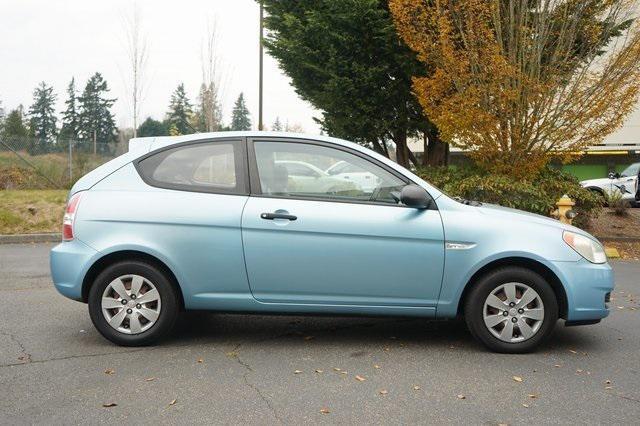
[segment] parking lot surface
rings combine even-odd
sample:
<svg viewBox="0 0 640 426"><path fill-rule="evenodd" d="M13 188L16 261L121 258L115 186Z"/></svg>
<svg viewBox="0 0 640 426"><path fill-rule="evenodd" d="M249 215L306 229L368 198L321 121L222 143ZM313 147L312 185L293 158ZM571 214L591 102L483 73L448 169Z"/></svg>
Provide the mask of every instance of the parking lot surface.
<svg viewBox="0 0 640 426"><path fill-rule="evenodd" d="M191 313L183 315L172 338L149 348L121 348L103 339L93 328L85 305L61 297L52 286L48 266L50 244L0 245L0 424L118 423L123 421L147 424L192 423L234 424L367 423L380 424L441 423L494 424L570 423L637 423L640 415L640 263L613 262L617 285L611 305L613 313L599 325L566 328L560 321L552 337L537 353L518 356L491 354L477 344L459 322L430 322L417 319L262 316Z"/></svg>

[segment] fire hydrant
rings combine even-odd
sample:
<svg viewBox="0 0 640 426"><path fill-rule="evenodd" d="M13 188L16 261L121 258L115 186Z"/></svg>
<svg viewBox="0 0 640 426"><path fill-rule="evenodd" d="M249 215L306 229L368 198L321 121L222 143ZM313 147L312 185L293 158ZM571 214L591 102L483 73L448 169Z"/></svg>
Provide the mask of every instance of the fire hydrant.
<svg viewBox="0 0 640 426"><path fill-rule="evenodd" d="M566 224L571 225L573 219L578 215L572 208L575 204L575 202L565 194L556 202L557 209L551 212L551 216L557 219Z"/></svg>

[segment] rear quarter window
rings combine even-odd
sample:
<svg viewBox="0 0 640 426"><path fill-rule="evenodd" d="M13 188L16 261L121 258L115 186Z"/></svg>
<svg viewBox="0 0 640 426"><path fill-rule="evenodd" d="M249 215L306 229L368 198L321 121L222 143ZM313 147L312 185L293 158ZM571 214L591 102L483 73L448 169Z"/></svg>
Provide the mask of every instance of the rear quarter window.
<svg viewBox="0 0 640 426"><path fill-rule="evenodd" d="M218 142L203 142L177 146L154 153L139 160L136 167L143 180L150 185L163 188L199 192L242 194L247 194L244 160L242 153L242 146L240 141L220 141Z"/></svg>

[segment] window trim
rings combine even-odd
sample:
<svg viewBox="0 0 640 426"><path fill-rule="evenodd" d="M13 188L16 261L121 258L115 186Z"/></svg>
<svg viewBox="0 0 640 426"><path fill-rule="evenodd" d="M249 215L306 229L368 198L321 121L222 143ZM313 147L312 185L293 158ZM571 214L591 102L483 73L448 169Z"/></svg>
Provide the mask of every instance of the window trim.
<svg viewBox="0 0 640 426"><path fill-rule="evenodd" d="M187 141L162 147L148 153L134 160L134 167L143 181L150 186L160 188L188 192L217 194L224 195L239 195L246 196L250 195L250 186L248 172L246 146L246 138L230 137L223 137L219 138L208 138L192 140ZM203 144L216 144L221 143L231 144L233 148L235 170L236 176L236 188L227 190L222 188L212 188L208 186L191 185L183 184L174 184L158 181L148 176L143 173L141 162L148 158L169 150Z"/></svg>
<svg viewBox="0 0 640 426"><path fill-rule="evenodd" d="M350 199L337 199L326 197L303 197L263 194L261 188L258 173L257 163L254 144L261 142L270 142L303 144L314 145L339 150L356 156L383 169L402 181L407 184L417 184L407 177L380 161L354 149L333 143L311 139L270 137L272 136L258 137L254 136L247 138L247 151L249 171L250 191L250 196L255 197L264 198L307 201L313 201L372 205L390 207L408 208L415 209L401 204L393 204L375 201ZM426 209L431 210L437 210L437 206L433 198L429 192L425 190L431 199L430 206Z"/></svg>

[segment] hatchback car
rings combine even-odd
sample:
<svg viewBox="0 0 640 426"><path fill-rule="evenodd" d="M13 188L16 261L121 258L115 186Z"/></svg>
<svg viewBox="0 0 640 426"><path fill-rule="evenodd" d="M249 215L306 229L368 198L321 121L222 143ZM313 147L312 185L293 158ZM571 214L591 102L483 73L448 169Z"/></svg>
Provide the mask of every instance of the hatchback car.
<svg viewBox="0 0 640 426"><path fill-rule="evenodd" d="M232 132L171 137L132 139L128 152L85 175L71 189L63 221L63 241L51 250L51 272L56 287L64 296L87 303L93 324L104 337L120 345L148 345L169 332L181 309L252 313L410 316L428 319L464 317L471 334L493 351L513 353L531 351L552 331L559 317L568 325L593 324L608 316L608 299L613 287L613 274L600 243L586 232L545 217L498 206L453 199L399 165L359 145L334 138L259 132ZM325 190L325 186L303 185L289 174L283 162L304 162L323 170L342 161L375 176L377 185L373 191L355 186L343 191Z"/></svg>

